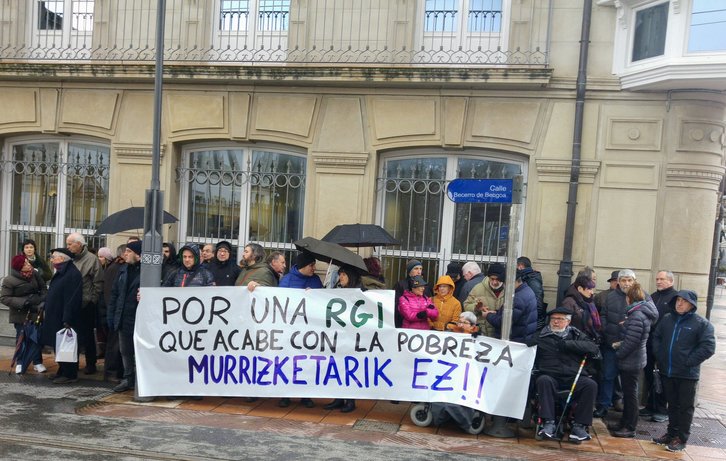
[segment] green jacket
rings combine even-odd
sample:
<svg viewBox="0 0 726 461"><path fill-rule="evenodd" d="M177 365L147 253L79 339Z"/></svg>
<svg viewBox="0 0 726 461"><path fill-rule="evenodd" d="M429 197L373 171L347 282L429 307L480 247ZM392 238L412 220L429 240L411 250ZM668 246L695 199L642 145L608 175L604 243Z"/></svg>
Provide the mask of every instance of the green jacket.
<svg viewBox="0 0 726 461"><path fill-rule="evenodd" d="M245 286L250 282L254 281L260 284L261 286L274 287L278 287L278 279L273 269L263 260L251 265L242 267L242 271L237 278L235 284L237 286Z"/></svg>
<svg viewBox="0 0 726 461"><path fill-rule="evenodd" d="M477 316L479 328L482 333L489 337L495 337L495 329L482 315L482 313L476 310L476 305L479 299L487 306L490 311L498 310L504 305L504 286L500 292L498 297L489 285L489 278L485 277L482 281L473 288L469 294L464 304L464 310L472 312Z"/></svg>

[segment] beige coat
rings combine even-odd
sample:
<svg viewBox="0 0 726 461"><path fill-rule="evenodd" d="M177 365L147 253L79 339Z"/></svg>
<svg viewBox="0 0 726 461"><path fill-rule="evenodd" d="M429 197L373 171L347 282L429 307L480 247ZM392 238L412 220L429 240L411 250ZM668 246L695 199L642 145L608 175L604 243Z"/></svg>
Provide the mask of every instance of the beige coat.
<svg viewBox="0 0 726 461"><path fill-rule="evenodd" d="M478 324L482 333L487 336L491 337L495 337L495 328L483 317L481 312L476 309L477 302L480 301L491 311L499 310L504 304L504 286L497 296L489 284L489 277L485 277L482 282L476 285L471 291L464 304L464 310L472 312L477 316Z"/></svg>

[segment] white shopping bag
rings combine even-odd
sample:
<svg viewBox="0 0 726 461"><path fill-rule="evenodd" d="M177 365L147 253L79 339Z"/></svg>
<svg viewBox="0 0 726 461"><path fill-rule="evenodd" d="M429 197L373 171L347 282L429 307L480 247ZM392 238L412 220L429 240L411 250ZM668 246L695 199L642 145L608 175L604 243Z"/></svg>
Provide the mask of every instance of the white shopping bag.
<svg viewBox="0 0 726 461"><path fill-rule="evenodd" d="M56 334L56 341L55 358L56 362L78 362L77 347L78 347L77 340L77 333L71 328L66 328L59 330Z"/></svg>

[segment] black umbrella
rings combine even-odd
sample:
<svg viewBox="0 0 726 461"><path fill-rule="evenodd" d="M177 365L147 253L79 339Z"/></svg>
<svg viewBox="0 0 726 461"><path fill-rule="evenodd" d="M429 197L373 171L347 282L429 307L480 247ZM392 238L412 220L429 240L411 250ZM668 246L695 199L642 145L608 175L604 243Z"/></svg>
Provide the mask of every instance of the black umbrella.
<svg viewBox="0 0 726 461"><path fill-rule="evenodd" d="M380 226L373 224L359 224L350 224L338 225L322 238L323 241L337 243L343 246L367 247L374 246L387 246L400 245L401 243Z"/></svg>
<svg viewBox="0 0 726 461"><path fill-rule="evenodd" d="M39 343L39 322L31 320L26 320L16 342L15 353L10 368L14 370L16 363L22 366L22 373L25 373L27 369L32 362L34 358L38 356L41 351L41 347Z"/></svg>
<svg viewBox="0 0 726 461"><path fill-rule="evenodd" d="M145 211L144 207L131 207L112 214L102 221L96 231L94 235L109 234L113 234L129 230L144 228L144 221ZM176 217L165 211L163 213L163 224L169 224L179 221Z"/></svg>
<svg viewBox="0 0 726 461"><path fill-rule="evenodd" d="M299 249L297 250L305 251L313 255L317 259L329 263L331 262L339 266L344 265L348 265L360 270L363 273L367 273L367 268L361 256L347 249L336 243L323 241L310 237L306 237L292 243Z"/></svg>

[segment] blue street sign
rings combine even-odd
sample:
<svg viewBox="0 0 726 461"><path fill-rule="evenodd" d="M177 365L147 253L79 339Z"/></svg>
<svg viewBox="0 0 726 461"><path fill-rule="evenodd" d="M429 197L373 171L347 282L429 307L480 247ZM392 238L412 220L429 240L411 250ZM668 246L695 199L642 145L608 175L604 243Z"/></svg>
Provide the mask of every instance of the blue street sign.
<svg viewBox="0 0 726 461"><path fill-rule="evenodd" d="M512 203L513 179L456 179L449 183L447 189L447 195L449 199L456 203Z"/></svg>

